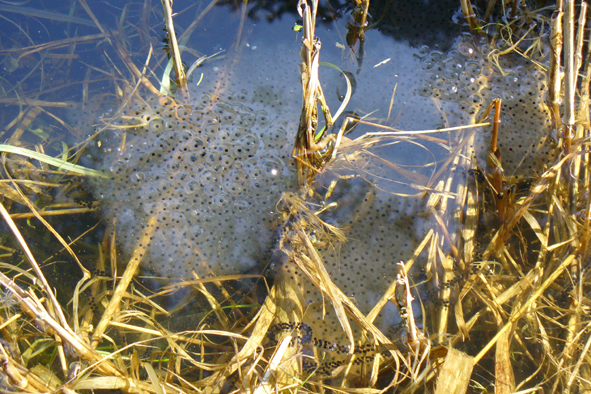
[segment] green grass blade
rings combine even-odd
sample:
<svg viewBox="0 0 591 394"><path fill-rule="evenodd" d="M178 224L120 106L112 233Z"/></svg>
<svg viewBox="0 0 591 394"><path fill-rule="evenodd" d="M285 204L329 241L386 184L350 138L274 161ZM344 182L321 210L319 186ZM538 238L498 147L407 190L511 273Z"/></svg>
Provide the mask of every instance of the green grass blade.
<svg viewBox="0 0 591 394"><path fill-rule="evenodd" d="M109 176L101 172L78 165L70 163L61 159L56 158L37 152L27 149L10 145L0 144L0 153L9 153L21 155L47 164L56 167L60 170L71 172L81 175L96 177L109 178Z"/></svg>
<svg viewBox="0 0 591 394"><path fill-rule="evenodd" d="M333 122L335 122L342 113L348 104L352 94L352 86L350 81L346 74L337 66L331 63L325 62L319 62L320 65L330 67L340 72L345 78L347 85L347 92L339 108L333 117ZM316 133L315 138L315 142L319 142L324 133L326 125L320 131Z"/></svg>

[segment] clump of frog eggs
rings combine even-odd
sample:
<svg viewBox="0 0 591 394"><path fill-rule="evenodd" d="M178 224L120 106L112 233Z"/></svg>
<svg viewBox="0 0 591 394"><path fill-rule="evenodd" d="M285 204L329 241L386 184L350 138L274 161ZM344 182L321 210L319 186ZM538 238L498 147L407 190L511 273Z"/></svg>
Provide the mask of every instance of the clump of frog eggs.
<svg viewBox="0 0 591 394"><path fill-rule="evenodd" d="M457 104L458 115L468 124L480 118L494 98L503 99L498 145L501 150L505 174L529 177L543 170L545 164L552 162L553 145L545 137L549 132L548 114L544 104L546 89L546 75L519 56L508 55L498 59L503 72L487 55L493 50L486 40L474 39L469 36L461 36L447 53L427 48L422 49L422 64L426 73L423 83L417 89L418 94ZM421 203L410 199L393 196L365 185L356 185L347 191L343 181L339 209L326 214L325 220L337 222L347 230L348 241L342 245L326 244L317 246L333 281L347 296L354 297L357 306L367 315L397 274L396 262L412 255L429 224L419 213L422 208ZM345 336L335 334L342 332L338 320L330 309L319 300L307 309L305 321L313 328L315 335L330 337L338 343L348 343ZM388 303L374 323L385 332L400 323L397 312ZM473 149L481 166L485 165L485 157L490 141L490 127L479 131L479 136ZM339 185L335 193L335 200L339 198Z"/></svg>
<svg viewBox="0 0 591 394"><path fill-rule="evenodd" d="M114 128L103 138L102 155L103 169L112 177L105 181L95 181L95 189L104 201L105 214L116 223L117 238L126 254L136 247L149 219L155 216L157 224L142 265L160 275L187 279L194 271L201 276L238 273L260 266L271 258L264 258L277 244L276 207L282 192L288 190L293 177L291 151L293 136L289 136L285 115L273 112L286 106L268 98L268 91L250 94L230 94L215 103L210 95L205 94L191 106L177 107L151 100L134 106L122 118L122 128ZM548 160L549 145L538 144L547 133L547 114L544 108L545 75L519 58L511 56L501 58L502 73L487 56L491 48L483 41L460 37L449 52L425 49L422 53L422 65L427 74L418 94L457 103L458 111L475 120L495 97L503 98L501 133L498 140L506 173L538 171ZM397 274L396 262L409 258L422 237L426 224L419 211L417 202L381 192L357 178L339 181L330 201L338 202L337 208L325 212L321 218L345 230L348 240L343 246L328 242L315 244L335 284L367 315ZM319 337L346 344L338 320L317 291L310 289L305 293L309 306L303 319ZM375 323L385 331L400 321L395 308L388 303ZM253 111L250 104L257 101L264 107ZM486 152L486 147L475 147L476 152ZM293 276L302 275L292 268ZM483 140L490 140L489 134L484 134Z"/></svg>
<svg viewBox="0 0 591 394"><path fill-rule="evenodd" d="M551 153L553 148L544 136L549 135L549 115L544 102L547 89L546 75L535 64L514 53L496 57L499 51L490 45L485 37L473 37L466 35L458 37L451 50L446 53L436 50L423 50L422 67L428 72L424 82L418 89L419 94L443 100L456 102L459 110L465 113L468 121L475 121L479 119L493 99L502 98L501 121L498 145L501 151L505 173L510 175L522 173L539 173L545 164L552 162ZM479 147L480 156L487 151L485 146ZM483 140L490 141L490 135Z"/></svg>
<svg viewBox="0 0 591 394"><path fill-rule="evenodd" d="M116 224L117 238L124 252L128 253L136 248L150 218L156 218L156 226L142 265L162 276L187 278L193 271L203 276L243 272L257 264L273 244L273 225L275 205L292 178L285 124L277 119L271 119L266 112L250 110L245 93L215 101L206 93L194 106L179 106L168 100L160 103L153 99L146 104L136 104L121 117L122 128L115 127L102 137L103 168L110 179L95 182L93 186L104 203L105 214Z"/></svg>

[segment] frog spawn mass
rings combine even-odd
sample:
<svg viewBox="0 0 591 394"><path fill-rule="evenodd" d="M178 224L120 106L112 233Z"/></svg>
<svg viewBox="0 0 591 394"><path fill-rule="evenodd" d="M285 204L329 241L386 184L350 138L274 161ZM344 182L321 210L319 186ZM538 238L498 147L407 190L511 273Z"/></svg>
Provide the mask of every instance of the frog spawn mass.
<svg viewBox="0 0 591 394"><path fill-rule="evenodd" d="M289 154L297 109L285 100L279 102L273 93L286 88L276 86L272 88L254 88L251 93L229 94L214 103L211 93L202 93L192 106L175 107L147 98L147 104L137 104L122 117L123 129L115 128L103 138L103 168L113 179L95 183L95 189L102 198L107 216L116 220L117 237L126 255L134 250L149 218L157 214L158 227L151 241L143 266L161 275L187 278L194 270L198 275L240 273L266 260L263 256L275 246L277 237L274 211L281 194L293 179ZM526 167L539 170L548 147L537 153L536 143L544 132L546 115L541 106L545 85L544 76L521 61L502 56L505 76L485 57L491 48L486 43L460 37L448 52L424 50L421 63L426 74L415 90L419 95L434 97L457 106L457 113L466 125L496 97L504 98L499 144L506 172L510 174ZM396 272L395 263L411 254L421 237L421 228L408 229L418 208L406 199L380 193L371 205L376 215L368 214L358 201L352 204L350 190L345 202L340 200L334 224L348 227L348 242L336 250L330 248L322 251L334 281L348 294L355 297L359 305L367 314ZM367 110L390 101L390 90L375 94ZM481 145L476 147L477 156L483 158L490 135L483 131ZM126 143L123 150L117 150L126 132ZM275 75L276 70L265 75Z"/></svg>
<svg viewBox="0 0 591 394"><path fill-rule="evenodd" d="M507 176L530 177L543 171L545 165L553 161L554 146L548 137L550 130L549 115L544 105L544 98L547 91L546 75L519 56L510 54L499 59L502 73L487 55L493 50L488 42L461 36L448 52L423 49L421 63L425 75L415 92L419 95L438 99L457 108L449 110L466 125L472 123L483 114L494 98L503 98L498 146L502 153L504 170ZM369 312L397 275L396 261L410 258L429 224L420 213L425 207L419 201L392 195L361 185L357 185L341 196L338 210L327 214L326 221L337 224L346 231L348 239L345 244L318 246L333 282L347 295L354 298L357 305L364 315ZM330 339L340 346L349 343L333 311L324 304L322 295L316 294L307 297L315 300L306 311L304 320L316 336ZM392 305L388 304L374 322L384 333L389 333L390 329L400 324L400 318ZM490 127L481 129L473 149L479 164L484 169L490 138ZM340 355L323 356L325 360L341 360ZM415 311L416 320L420 322L421 310ZM430 292L426 285L417 291ZM358 335L361 331L354 325L353 330ZM392 336L393 341L400 338Z"/></svg>
<svg viewBox="0 0 591 394"><path fill-rule="evenodd" d="M103 168L111 179L94 182L94 188L100 193L106 216L116 224L117 238L125 255L135 249L150 217L156 218L156 226L143 262L144 267L162 276L188 278L193 271L202 276L243 272L257 265L273 243L273 225L275 204L291 179L292 173L286 157L289 151L285 122L271 117L264 111L254 109L248 104L256 98L242 93L214 101L207 93L194 106L178 106L170 100L162 106L155 98L144 104L136 104L121 118L124 128L115 128L102 137ZM124 133L126 143L120 148Z"/></svg>
<svg viewBox="0 0 591 394"><path fill-rule="evenodd" d="M436 50L426 50L422 62L423 68L427 73L424 81L418 89L418 94L457 103L458 109L464 113L466 122L473 122L479 119L492 101L497 98L502 99L501 118L498 141L506 176L525 174L541 174L544 165L552 162L553 146L549 138L544 138L550 134L549 114L544 101L547 93L546 75L533 63L514 53L496 57L497 50L489 44L485 37L474 38L469 35L464 35L457 38L452 48L446 53ZM481 136L481 143L475 150L482 166L490 141L489 126Z"/></svg>
<svg viewBox="0 0 591 394"><path fill-rule="evenodd" d="M261 268L269 259L269 252L276 247L279 232L274 212L282 192L289 189L293 176L290 152L299 112L299 93L289 93L298 82L285 64L263 73L252 68L264 67L253 61L235 71L239 74L248 74L256 87L261 83L252 76L274 77L274 88L248 89L250 93L227 94L215 101L210 93L201 93L191 106L175 107L150 99L129 109L120 121L122 128L115 127L101 138L101 159L104 169L112 178L106 181L95 181L95 195L102 197L105 215L116 223L117 237L124 254L129 255L136 247L149 218L156 217L157 226L142 265L158 275L187 279L194 271L201 276L244 272L252 268ZM510 57L502 58L507 74L503 76L484 55L491 49L486 44L470 41L461 36L449 52L424 50L415 93L407 87L398 95L409 108L402 113L400 123L406 127L428 127L425 107L432 97L439 98L467 124L496 97L504 98L500 143L506 173L523 173L525 168L540 169L549 147L535 145L546 131L545 114L542 108L544 76L523 62ZM323 215L323 219L345 230L348 240L344 245L317 245L333 281L347 296L351 296L364 314L368 313L396 275L396 262L410 257L423 235L425 226L419 202L375 190L358 178L349 182L339 181L333 200L338 202L338 208ZM308 287L305 297L309 304L304 319L316 336L344 345L347 341L331 308L325 306L322 295ZM358 77L358 82L373 83L372 95L361 95L362 87L358 87L359 106L368 111L390 103L392 90L382 79ZM400 321L394 306L388 303L375 323L385 332ZM474 147L480 159L491 136L483 131L480 145ZM276 92L282 92L293 100L277 100ZM404 117L417 111L421 116L411 116L412 125ZM376 64L382 57L370 59L366 61ZM232 81L248 81L243 75ZM293 276L302 275L292 268ZM319 194L327 190L320 185Z"/></svg>

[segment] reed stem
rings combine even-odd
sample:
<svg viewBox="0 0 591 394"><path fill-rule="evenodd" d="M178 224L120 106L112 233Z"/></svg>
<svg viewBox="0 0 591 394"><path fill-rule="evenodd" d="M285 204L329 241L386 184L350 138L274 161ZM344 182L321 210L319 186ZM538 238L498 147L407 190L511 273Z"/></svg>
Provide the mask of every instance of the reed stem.
<svg viewBox="0 0 591 394"><path fill-rule="evenodd" d="M564 44L565 78L564 89L565 95L564 99L565 103L564 130L564 151L567 155L572 144L572 140L574 136L575 112L575 87L576 82L574 53L575 53L574 36L574 0L565 0L565 8L564 21L565 31Z"/></svg>
<svg viewBox="0 0 591 394"><path fill-rule="evenodd" d="M562 0L557 0L556 7L551 19L551 28L550 45L551 49L550 66L550 81L548 91L548 99L550 111L554 129L558 130L561 117L560 114L560 102L561 80L560 62L562 50L563 36L563 28L562 24L563 8Z"/></svg>
<svg viewBox="0 0 591 394"><path fill-rule="evenodd" d="M476 19L476 16L471 4L470 0L461 0L461 5L462 13L471 30L479 29L480 27Z"/></svg>
<svg viewBox="0 0 591 394"><path fill-rule="evenodd" d="M172 0L161 0L163 6L165 17L165 21L170 48L173 61L174 71L175 69L176 82L178 89L182 91L187 88L187 82L182 63L181 56L175 32L174 25L172 18Z"/></svg>

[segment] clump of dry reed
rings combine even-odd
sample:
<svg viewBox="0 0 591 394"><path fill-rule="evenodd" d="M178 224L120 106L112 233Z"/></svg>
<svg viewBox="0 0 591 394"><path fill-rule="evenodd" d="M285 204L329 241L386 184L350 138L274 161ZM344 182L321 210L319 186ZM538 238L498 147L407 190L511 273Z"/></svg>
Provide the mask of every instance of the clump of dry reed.
<svg viewBox="0 0 591 394"><path fill-rule="evenodd" d="M454 317L458 332L454 334L442 330L448 341L456 346L473 344L476 373L489 373L491 385L499 393L539 391L572 392L588 390L589 372L587 362L590 339L585 311L588 262L590 187L588 156L589 101L588 96L590 52L584 53L584 27L586 19L586 2L581 2L578 8L578 23L574 1L558 1L550 19L544 10L538 10L537 28L549 27L551 49L549 63L537 65L546 70L549 79L548 104L558 141L555 148L558 153L556 162L548 162L544 172L534 179L526 192L509 198L507 189L514 182L502 172L501 151L497 154L495 144L491 145L489 156L493 159L484 175L491 191L483 206L478 206L478 191L474 179L467 184L463 208L464 226L462 238L457 244L463 257L454 261L474 267L465 274L467 281L451 281L456 296L449 305L449 315ZM524 56L532 56L536 46L542 46L542 37L533 38L532 25L517 29L534 16L534 11L515 3L502 2L507 15L501 30L512 34L502 36L506 41L506 50L493 50L492 58L516 51ZM497 229L487 236L478 236L475 216L483 215L486 210L495 214L499 224ZM474 250L482 243L482 254L475 257ZM442 254L439 271L447 272ZM496 107L495 116L502 115L502 107ZM529 44L521 42L527 35ZM495 2L489 1L491 10Z"/></svg>

